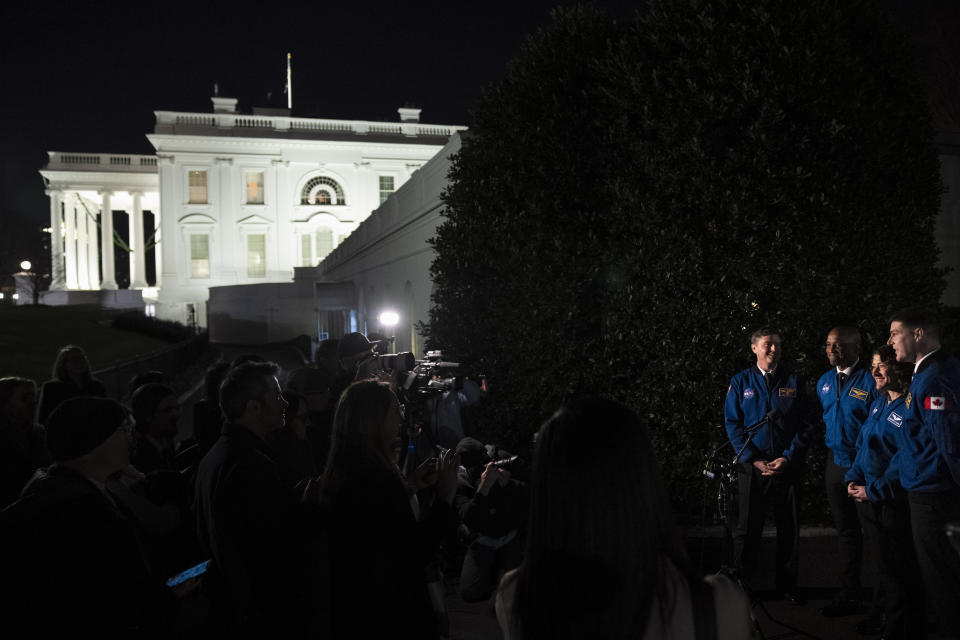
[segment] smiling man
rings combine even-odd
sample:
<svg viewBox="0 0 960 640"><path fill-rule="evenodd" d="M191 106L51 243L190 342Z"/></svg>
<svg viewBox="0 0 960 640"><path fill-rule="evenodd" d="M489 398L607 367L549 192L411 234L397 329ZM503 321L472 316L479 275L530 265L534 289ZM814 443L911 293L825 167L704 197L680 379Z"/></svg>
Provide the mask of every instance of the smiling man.
<svg viewBox="0 0 960 640"><path fill-rule="evenodd" d="M860 361L861 341L857 328L849 326L837 326L828 333L825 344L825 353L832 368L819 377L817 391L822 408L825 427L825 439L828 450L825 468L825 485L828 501L838 534L838 557L840 589L831 602L820 610L823 615L829 617L851 615L861 612L863 608L860 598L860 583L862 548L861 526L854 503L848 498L845 477L856 456L856 443L861 428L868 415L870 406L876 397L875 383L866 363Z"/></svg>
<svg viewBox="0 0 960 640"><path fill-rule="evenodd" d="M940 347L940 323L934 313L920 308L900 311L891 318L888 343L895 349L898 361L914 363L914 377L905 401L905 414L899 434L900 480L908 495L914 543L928 595L936 611L941 633L948 637L957 637L960 632L960 557L951 546L945 528L948 523L960 522L960 407L957 402L960 391L960 362Z"/></svg>
<svg viewBox="0 0 960 640"><path fill-rule="evenodd" d="M795 375L781 364L782 341L778 333L769 329L760 329L751 335L751 350L756 359L756 365L737 373L731 380L724 406L725 426L730 441L735 451L743 450L739 472L739 514L734 533L735 564L748 584L756 571L762 530L767 511L772 509L777 527L776 587L791 604L800 605L804 602L796 593L799 530L796 498L797 465L803 457L809 441L809 427L803 419L803 391ZM749 443L748 427L761 423Z"/></svg>

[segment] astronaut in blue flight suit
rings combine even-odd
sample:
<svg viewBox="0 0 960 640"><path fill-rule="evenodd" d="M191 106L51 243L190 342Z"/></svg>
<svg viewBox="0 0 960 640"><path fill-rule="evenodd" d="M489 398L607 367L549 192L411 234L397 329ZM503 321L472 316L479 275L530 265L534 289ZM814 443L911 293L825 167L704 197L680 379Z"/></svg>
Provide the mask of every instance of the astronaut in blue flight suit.
<svg viewBox="0 0 960 640"><path fill-rule="evenodd" d="M861 342L859 332L855 327L837 326L828 333L825 345L826 354L832 368L818 379L816 389L823 411L822 415L825 426L825 439L828 450L825 468L825 486L827 498L838 534L839 591L830 602L820 610L823 615L829 617L851 615L862 611L860 576L863 546L861 532L861 524L854 502L848 498L845 476L856 458L858 437L862 426L869 414L870 407L877 395L874 379L866 363L860 360Z"/></svg>
<svg viewBox="0 0 960 640"><path fill-rule="evenodd" d="M799 528L797 514L796 486L799 467L809 442L810 426L804 418L804 393L794 374L781 365L781 338L774 330L760 329L751 335L751 349L756 358L756 365L737 373L731 380L724 404L725 425L728 437L735 451L743 449L739 471L739 511L734 533L735 564L748 585L756 571L762 530L767 511L772 508L777 528L776 587L791 604L804 604L796 592ZM748 445L747 428L767 418L766 422L758 428Z"/></svg>
<svg viewBox="0 0 960 640"><path fill-rule="evenodd" d="M914 545L928 596L936 612L941 636L960 638L960 555L952 548L946 529L947 524L960 522L960 392L960 362L941 348L939 322L935 314L925 310L912 309L899 312L891 318L889 344L895 349L898 361L914 363L914 376L904 403L905 411L898 439L900 483L907 492Z"/></svg>
<svg viewBox="0 0 960 640"><path fill-rule="evenodd" d="M897 361L894 349L889 345L883 345L874 352L871 368L878 394L860 431L855 459L845 478L848 482L848 496L854 501L866 536L870 538L879 584L883 591L882 607L877 606L883 637L890 639L924 639L926 626L924 591L912 539L908 498L900 483L899 470L899 438L906 412L905 401L913 370L913 364Z"/></svg>

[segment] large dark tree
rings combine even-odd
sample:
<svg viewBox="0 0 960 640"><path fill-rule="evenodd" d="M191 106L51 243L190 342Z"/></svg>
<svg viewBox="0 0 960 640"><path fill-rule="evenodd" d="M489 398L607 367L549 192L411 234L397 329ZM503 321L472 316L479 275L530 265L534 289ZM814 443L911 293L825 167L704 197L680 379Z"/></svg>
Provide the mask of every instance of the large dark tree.
<svg viewBox="0 0 960 640"><path fill-rule="evenodd" d="M710 444L724 441L720 408L730 375L749 364L748 334L760 325L778 327L786 342L788 363L810 379L827 368L821 346L828 328L839 320L859 321L867 336L877 339L892 308L937 301L944 287L932 231L941 189L929 118L907 45L869 2L842 0L743 3L736 0L662 0L631 24L618 24L591 9L557 13L549 26L531 37L502 82L485 91L452 170L444 221L435 240L435 307L428 332L432 342L486 369L493 387L486 418L500 436L524 441L567 390L603 393L626 401L646 417L676 496L684 502L698 482L699 464ZM584 437L603 437L603 424Z"/></svg>

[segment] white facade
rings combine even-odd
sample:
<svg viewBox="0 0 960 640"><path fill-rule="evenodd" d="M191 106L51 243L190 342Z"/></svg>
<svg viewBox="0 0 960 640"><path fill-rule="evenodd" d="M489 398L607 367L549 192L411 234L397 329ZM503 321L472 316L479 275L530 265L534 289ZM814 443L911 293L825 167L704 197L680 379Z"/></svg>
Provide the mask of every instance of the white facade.
<svg viewBox="0 0 960 640"><path fill-rule="evenodd" d="M211 341L238 343L279 342L303 334L314 336L326 334L335 339L348 331L379 332L395 339L394 348L398 351L413 351L418 358L423 356L422 339L416 331L417 322L428 322L432 287L429 272L434 254L429 242L441 221L441 195L446 185L452 155L460 149L460 136L455 134L441 150L375 211L340 245L315 268L297 268L294 282L272 284L256 288L254 296L248 286L224 286L211 289L209 312ZM392 328L379 326L379 314L387 309L399 315L398 324Z"/></svg>
<svg viewBox="0 0 960 640"><path fill-rule="evenodd" d="M156 112L156 130L147 136L157 152L155 157L50 153L50 165L43 171L51 198L51 229L59 230L62 242L52 242L53 290L115 289L117 285L112 268L114 242L100 242L107 250L98 252L95 233L111 239L114 231L75 211L77 202L84 202L92 210L130 211L131 289L142 289L146 303L154 304L157 317L205 325L209 287L291 282L295 267L313 267L350 235L390 194L410 179L461 127L420 124L418 109L400 109L400 123L312 119L263 114L247 115L235 113L235 99L214 98L214 113ZM155 214L157 222L157 289L147 289L144 273L142 231L133 228L146 208Z"/></svg>

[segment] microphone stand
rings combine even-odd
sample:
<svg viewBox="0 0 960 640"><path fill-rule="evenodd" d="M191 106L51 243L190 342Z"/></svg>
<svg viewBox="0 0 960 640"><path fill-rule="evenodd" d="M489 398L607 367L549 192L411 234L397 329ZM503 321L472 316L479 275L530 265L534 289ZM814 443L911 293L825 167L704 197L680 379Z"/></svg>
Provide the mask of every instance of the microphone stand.
<svg viewBox="0 0 960 640"><path fill-rule="evenodd" d="M764 418L752 425L745 428L747 438L742 447L737 452L732 462L733 465L738 465L745 450L749 445L755 435L761 427L768 423L773 412L769 412Z"/></svg>

